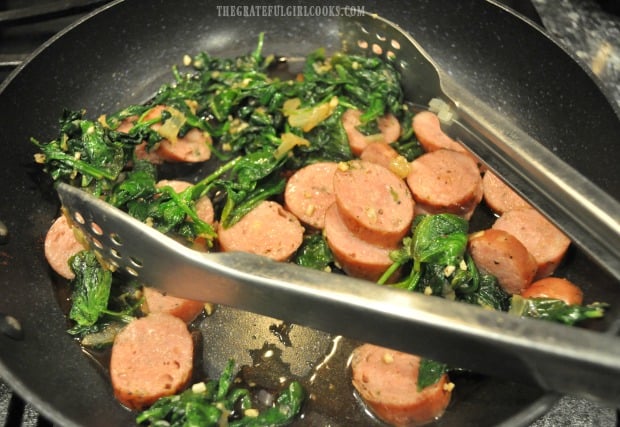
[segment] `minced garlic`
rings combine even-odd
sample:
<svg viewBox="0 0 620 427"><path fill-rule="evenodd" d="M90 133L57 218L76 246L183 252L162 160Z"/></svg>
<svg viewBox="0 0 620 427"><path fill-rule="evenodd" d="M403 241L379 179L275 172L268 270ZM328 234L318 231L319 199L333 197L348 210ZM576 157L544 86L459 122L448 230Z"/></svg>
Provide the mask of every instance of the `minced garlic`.
<svg viewBox="0 0 620 427"><path fill-rule="evenodd" d="M448 382L443 385L443 390L450 392L452 392L455 387L455 384L452 382Z"/></svg>

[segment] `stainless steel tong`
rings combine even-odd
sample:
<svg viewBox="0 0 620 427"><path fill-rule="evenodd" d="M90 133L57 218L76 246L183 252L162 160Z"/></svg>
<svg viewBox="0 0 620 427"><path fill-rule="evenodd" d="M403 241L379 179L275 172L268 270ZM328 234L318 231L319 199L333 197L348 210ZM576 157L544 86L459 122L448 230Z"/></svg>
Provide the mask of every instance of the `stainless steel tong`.
<svg viewBox="0 0 620 427"><path fill-rule="evenodd" d="M590 256L601 267L620 280L620 203L550 151L508 119L475 97L440 68L414 39L397 25L374 14L341 20L341 34L345 51L370 55L376 55L393 62L401 74L405 100L426 106L434 98L442 100L449 108L445 127L449 134L458 139L488 167L493 170L569 236L574 244Z"/></svg>
<svg viewBox="0 0 620 427"><path fill-rule="evenodd" d="M613 336L538 320L528 319L423 294L391 289L343 275L326 273L245 253L203 253L190 249L102 201L74 187L61 183L57 188L62 204L76 226L80 228L96 252L114 268L168 294L225 305L407 352L418 354L481 373L539 385L544 389L600 401L620 407L620 339Z"/></svg>

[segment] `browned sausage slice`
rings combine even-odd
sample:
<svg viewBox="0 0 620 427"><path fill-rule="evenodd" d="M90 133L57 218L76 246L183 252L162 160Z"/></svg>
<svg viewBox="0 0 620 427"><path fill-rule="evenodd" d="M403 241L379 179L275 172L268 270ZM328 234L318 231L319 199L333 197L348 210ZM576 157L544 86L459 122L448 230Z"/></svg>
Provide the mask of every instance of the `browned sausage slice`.
<svg viewBox="0 0 620 427"><path fill-rule="evenodd" d="M442 131L439 119L436 114L428 111L422 111L414 116L412 120L412 127L415 134L422 147L426 152L430 152L443 149L451 150L463 153L471 156L467 149L461 144L451 138Z"/></svg>
<svg viewBox="0 0 620 427"><path fill-rule="evenodd" d="M134 153L136 160L145 160L157 165L164 163L164 159L158 154L159 145L157 145L150 150L147 150L147 142L143 142L135 146Z"/></svg>
<svg viewBox="0 0 620 427"><path fill-rule="evenodd" d="M166 138L162 138L156 151L157 155L165 160L173 162L202 162L208 160L211 155L211 149L212 139L207 133L196 128L192 128L187 133L173 141ZM167 107L163 105L159 105L154 107L146 114L145 119L149 120L160 117L162 113ZM150 127L154 130L158 132L162 129L162 123L155 123Z"/></svg>
<svg viewBox="0 0 620 427"><path fill-rule="evenodd" d="M469 251L477 267L481 270L496 277L501 287L509 294L518 294L530 285L535 276L537 267L536 261L523 244L515 237L505 231L496 229L490 229L469 235Z"/></svg>
<svg viewBox="0 0 620 427"><path fill-rule="evenodd" d="M452 150L442 149L424 154L411 162L409 174L406 179L416 204L416 213L451 213L469 219L482 199L483 194L482 181L478 167L471 157Z"/></svg>
<svg viewBox="0 0 620 427"><path fill-rule="evenodd" d="M167 313L179 318L186 323L190 323L204 311L204 302L180 298L164 294L154 288L143 286L143 292L144 298L143 311L146 313Z"/></svg>
<svg viewBox="0 0 620 427"><path fill-rule="evenodd" d="M398 140L400 136L401 131L401 127L399 122L397 118L389 113L379 118L378 119L378 127L384 139L384 142L390 144Z"/></svg>
<svg viewBox="0 0 620 427"><path fill-rule="evenodd" d="M409 163L405 157L401 155L390 145L386 143L371 143L361 152L360 159L362 160L377 164L382 166L394 173L400 178L403 179L409 174L410 168Z"/></svg>
<svg viewBox="0 0 620 427"><path fill-rule="evenodd" d="M439 381L418 391L418 385L419 369L421 358L417 356L369 344L364 344L354 350L351 360L353 385L362 399L377 417L389 424L397 426L416 426L431 422L441 416L450 402L453 385L446 374L442 375Z"/></svg>
<svg viewBox="0 0 620 427"><path fill-rule="evenodd" d="M192 375L194 346L191 334L182 320L169 314L155 313L131 322L117 334L112 349L110 363L110 375L115 396L119 401L130 409L139 410L149 406L161 397L175 394L184 388L190 380Z"/></svg>
<svg viewBox="0 0 620 427"><path fill-rule="evenodd" d="M214 208L212 202L210 198L206 196L201 196L195 203L195 209L198 216L201 220L209 224L213 225L215 222L215 215Z"/></svg>
<svg viewBox="0 0 620 427"><path fill-rule="evenodd" d="M373 163L378 164L388 169L392 160L396 158L399 154L393 147L386 143L382 143L372 143L367 145L363 150L360 155L360 159L366 161Z"/></svg>
<svg viewBox="0 0 620 427"><path fill-rule="evenodd" d="M540 278L548 276L553 273L564 257L570 244L570 239L535 209L526 209L516 209L506 212L499 218L495 222L492 228L504 230L516 237L528 250L534 257L538 264L538 272L535 278Z"/></svg>
<svg viewBox="0 0 620 427"><path fill-rule="evenodd" d="M484 200L487 206L496 213L500 215L509 210L521 208L531 208L530 204L513 190L499 178L499 177L489 170L487 170L484 174L482 181L484 197Z"/></svg>
<svg viewBox="0 0 620 427"><path fill-rule="evenodd" d="M65 215L61 215L54 222L48 231L44 243L44 253L47 261L54 271L66 279L73 279L75 276L69 265L69 259L77 253L85 249L85 248L76 238L72 228Z"/></svg>
<svg viewBox="0 0 620 427"><path fill-rule="evenodd" d="M558 299L563 301L569 305L581 305L583 302L583 292L579 287L566 279L554 277L547 277L536 281L523 291L520 295L526 298L545 298Z"/></svg>
<svg viewBox="0 0 620 427"><path fill-rule="evenodd" d="M338 165L334 162L321 162L306 166L298 170L291 176L287 182L284 193L285 207L297 217L300 221L317 229L324 229L325 215L327 208L333 204L335 200L333 185L334 175Z"/></svg>
<svg viewBox="0 0 620 427"><path fill-rule="evenodd" d="M348 275L376 282L393 262L389 256L390 251L396 248L385 248L377 246L360 239L344 224L339 214L337 205L334 203L327 211L325 218L325 225L324 234L327 242L337 262Z"/></svg>
<svg viewBox="0 0 620 427"><path fill-rule="evenodd" d="M180 180L172 180L164 179L158 181L155 185L156 188L162 188L168 186L172 188L176 193L181 193L192 185L191 183L186 181Z"/></svg>
<svg viewBox="0 0 620 427"><path fill-rule="evenodd" d="M150 162L154 164L162 164L165 160L157 153L158 143L151 150L147 150L147 142L145 141L135 146L134 150L135 158L139 160L145 160ZM130 116L123 120L115 130L119 132L128 133L134 125L137 120L138 120L138 116Z"/></svg>
<svg viewBox="0 0 620 427"><path fill-rule="evenodd" d="M279 204L272 201L263 201L231 227L225 229L221 224L218 228L218 240L222 251L239 251L252 253L265 256L278 261L284 261L290 258L297 250L302 242L304 230L298 219Z"/></svg>
<svg viewBox="0 0 620 427"><path fill-rule="evenodd" d="M342 123L348 138L350 148L355 157L359 157L364 149L369 144L379 142L386 143L390 143L394 142L399 138L401 129L400 124L394 116L390 114L378 119L378 126L381 133L374 135L365 135L356 128L361 124L360 117L363 113L358 110L347 110L342 117Z"/></svg>
<svg viewBox="0 0 620 427"><path fill-rule="evenodd" d="M388 248L395 247L409 231L414 216L414 202L406 183L389 170L379 165L361 160L340 163L334 177L334 189L336 202L341 217L348 228L361 239L373 244Z"/></svg>
<svg viewBox="0 0 620 427"><path fill-rule="evenodd" d="M207 133L196 128L192 128L180 138L173 142L167 139L162 140L157 151L158 155L165 160L173 162L186 162L190 163L203 162L210 159L211 155L211 147L212 141L210 137Z"/></svg>

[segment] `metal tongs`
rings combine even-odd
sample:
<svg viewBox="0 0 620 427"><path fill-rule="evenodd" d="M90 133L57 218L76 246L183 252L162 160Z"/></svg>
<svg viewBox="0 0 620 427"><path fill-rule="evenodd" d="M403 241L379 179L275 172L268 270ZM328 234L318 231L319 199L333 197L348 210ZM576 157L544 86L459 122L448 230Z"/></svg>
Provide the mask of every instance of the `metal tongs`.
<svg viewBox="0 0 620 427"><path fill-rule="evenodd" d="M371 282L274 261L257 255L238 252L203 253L190 249L106 203L77 188L61 183L57 188L62 204L74 224L80 228L93 249L114 268L170 295L221 304L340 335L436 359L448 364L481 373L538 385L544 389L600 401L620 407L620 339L613 336L539 320L529 319L441 298L379 286Z"/></svg>
<svg viewBox="0 0 620 427"><path fill-rule="evenodd" d="M458 139L485 165L496 172L509 185L535 206L552 222L566 233L576 245L616 279L620 280L620 202L609 195L509 120L472 95L468 90L456 82L440 68L411 36L394 23L372 13L341 20L341 34L345 51L379 56L393 63L401 73L405 99L426 107L432 99L440 99L446 106L444 127L451 136Z"/></svg>

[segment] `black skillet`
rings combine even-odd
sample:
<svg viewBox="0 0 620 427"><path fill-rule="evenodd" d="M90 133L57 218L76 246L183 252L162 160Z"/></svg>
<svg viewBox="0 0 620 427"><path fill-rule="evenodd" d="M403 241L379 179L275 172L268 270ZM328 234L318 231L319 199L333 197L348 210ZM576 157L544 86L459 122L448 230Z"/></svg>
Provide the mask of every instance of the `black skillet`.
<svg viewBox="0 0 620 427"><path fill-rule="evenodd" d="M106 360L86 356L66 332L62 283L53 277L43 257L42 242L46 230L58 212L58 200L49 183L32 161L31 135L43 141L57 136L57 120L63 108L86 109L90 118L148 98L159 85L171 79L170 66L181 63L184 54L206 50L215 55L236 55L254 48L259 31L266 31L266 52L298 57L322 46L332 50L339 48L335 17L219 17L217 6L227 2L152 0L148 2L126 0L109 5L46 44L0 88L0 158L2 181L0 216L10 232L8 243L0 247L0 312L14 316L20 322L24 337L0 333L0 377L48 418L60 425L132 425L134 416L113 399L104 366ZM383 1L380 6L358 3L406 28L439 64L478 97L512 119L538 140L558 141L551 150L617 199L620 195L620 180L616 163L620 156L620 119L591 75L538 29L498 5L482 1L423 0L407 2ZM274 320L223 309L203 323L202 372L215 377L229 356L252 368L244 369L245 376L266 383L281 376L298 377L313 383L317 403L310 404L300 425L373 425L351 394L346 371L346 354L352 344L296 326L289 330ZM490 378L465 375L456 377L457 390L446 414L436 425L525 425L550 408L557 397L538 389ZM613 304L606 319L586 325L597 330L614 331L620 299L616 281L602 272L578 250L572 249L561 273L583 286L587 302L602 300ZM269 364L262 357L269 348L276 351ZM337 355L321 365L334 346ZM296 1L296 5L326 5ZM285 6L294 4L272 1Z"/></svg>

